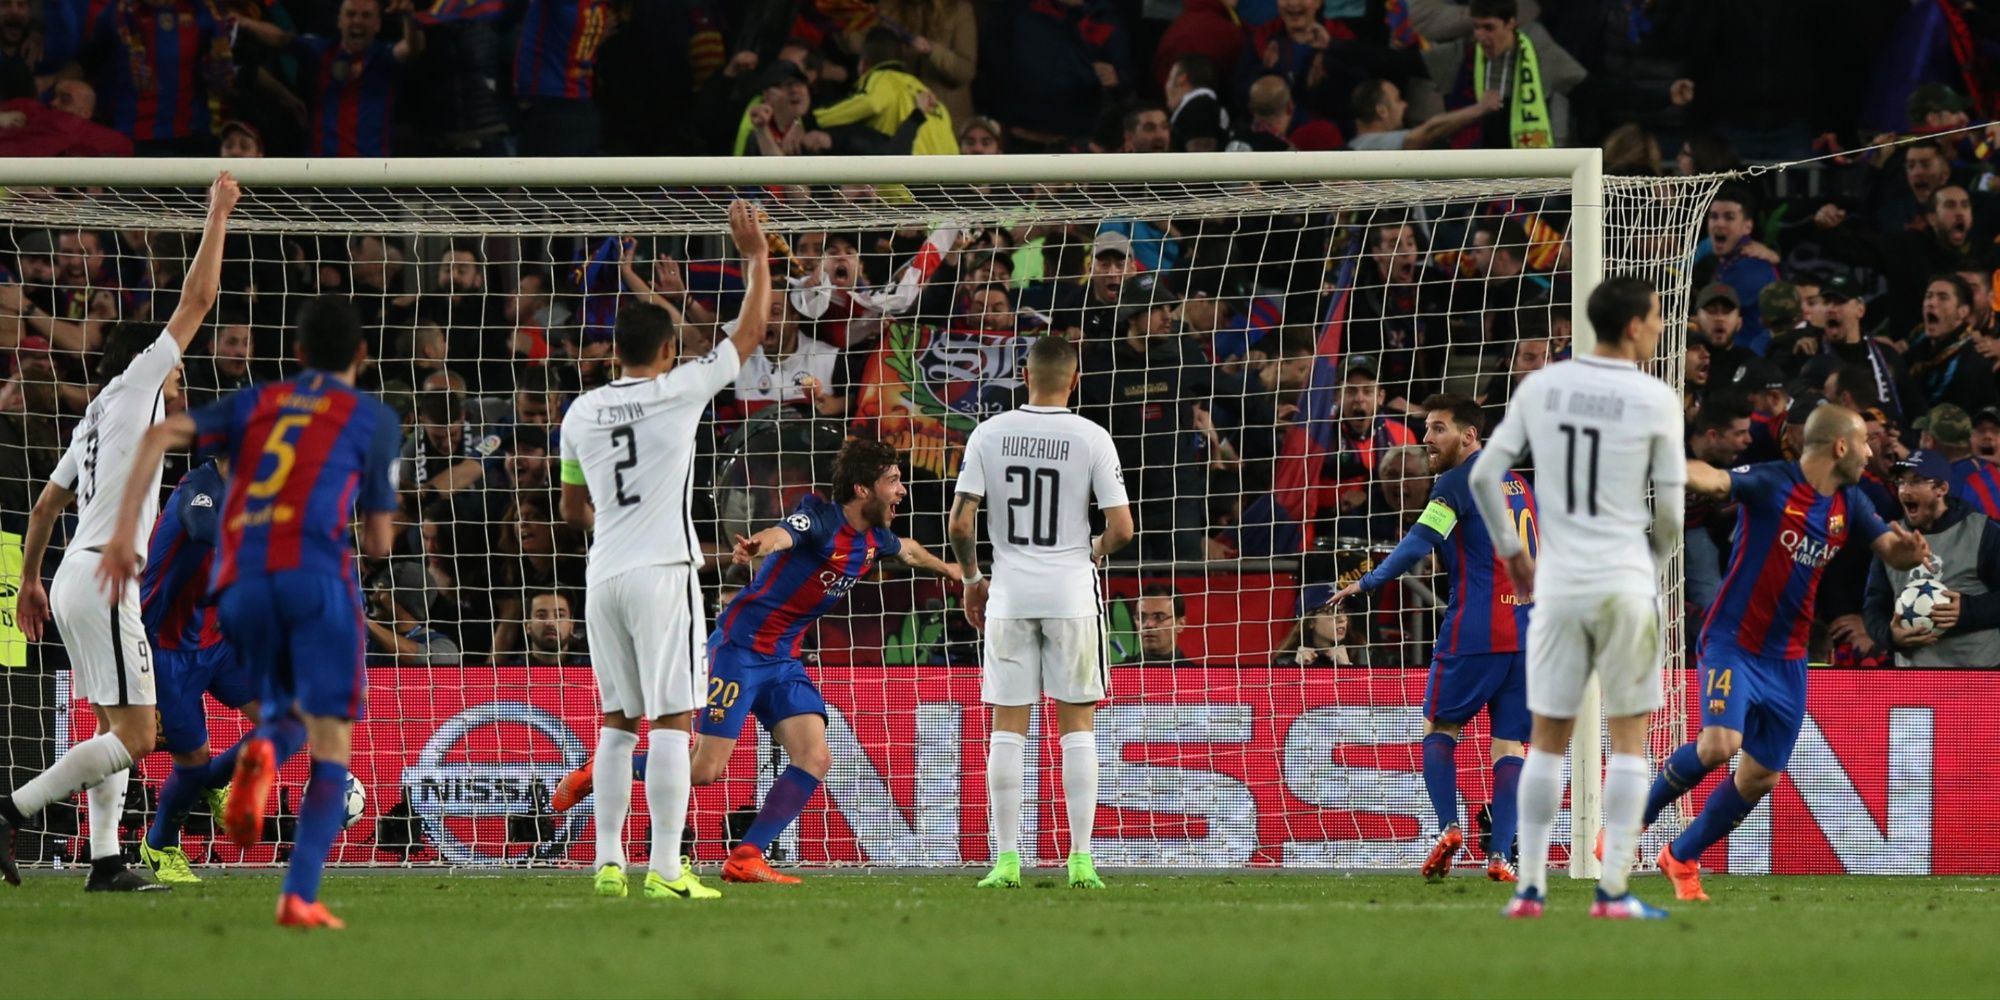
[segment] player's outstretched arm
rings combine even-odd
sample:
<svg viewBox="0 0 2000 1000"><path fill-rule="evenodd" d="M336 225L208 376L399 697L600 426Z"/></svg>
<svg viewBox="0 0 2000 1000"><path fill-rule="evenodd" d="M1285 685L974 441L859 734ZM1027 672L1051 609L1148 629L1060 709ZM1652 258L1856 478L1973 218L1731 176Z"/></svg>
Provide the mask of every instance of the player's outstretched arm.
<svg viewBox="0 0 2000 1000"><path fill-rule="evenodd" d="M76 496L73 492L51 480L46 483L31 512L23 546L21 573L16 609L17 624L30 641L41 641L45 623L50 617L50 605L41 578L41 567L54 524Z"/></svg>
<svg viewBox="0 0 2000 1000"><path fill-rule="evenodd" d="M197 424L187 413L179 413L148 429L139 442L122 492L111 538L103 548L97 574L101 589L114 604L125 585L138 573L137 538L139 512L150 484L167 450L189 447L197 437Z"/></svg>
<svg viewBox="0 0 2000 1000"><path fill-rule="evenodd" d="M729 207L729 222L732 239L743 258L743 272L746 285L736 330L730 336L730 341L738 353L739 359L746 361L761 344L768 324L772 291L768 259L768 242L760 224L755 206L745 200L734 200Z"/></svg>
<svg viewBox="0 0 2000 1000"><path fill-rule="evenodd" d="M1689 459L1686 464L1687 470L1687 491L1697 496L1710 499L1723 499L1727 497L1731 488L1730 476L1726 471L1718 469L1700 459Z"/></svg>
<svg viewBox="0 0 2000 1000"><path fill-rule="evenodd" d="M1927 561L1931 554L1928 541L1924 535L1900 524L1889 524L1885 532L1878 536L1871 545L1872 552L1885 564L1897 570L1910 570Z"/></svg>
<svg viewBox="0 0 2000 1000"><path fill-rule="evenodd" d="M930 552L916 540L908 538L901 538L898 560L909 567L942 576L954 581L962 580L961 569L958 564L946 563Z"/></svg>
<svg viewBox="0 0 2000 1000"><path fill-rule="evenodd" d="M1361 592L1371 592L1409 572L1440 545L1455 523L1456 515L1448 506L1434 499L1427 507L1417 523L1382 561L1367 573L1338 590L1329 601L1328 605L1338 605Z"/></svg>
<svg viewBox="0 0 2000 1000"><path fill-rule="evenodd" d="M793 536L782 526L771 526L747 537L735 535L731 559L734 565L750 566L757 557L769 555L788 550L794 546Z"/></svg>
<svg viewBox="0 0 2000 1000"><path fill-rule="evenodd" d="M983 497L960 491L955 497L948 521L948 538L959 568L964 589L964 610L969 623L983 632L989 582L984 576L977 557L977 513Z"/></svg>
<svg viewBox="0 0 2000 1000"><path fill-rule="evenodd" d="M219 294L220 274L229 218L240 197L240 187L231 174L225 170L210 187L208 212L200 244L184 282L180 300L166 327L184 352L200 328Z"/></svg>

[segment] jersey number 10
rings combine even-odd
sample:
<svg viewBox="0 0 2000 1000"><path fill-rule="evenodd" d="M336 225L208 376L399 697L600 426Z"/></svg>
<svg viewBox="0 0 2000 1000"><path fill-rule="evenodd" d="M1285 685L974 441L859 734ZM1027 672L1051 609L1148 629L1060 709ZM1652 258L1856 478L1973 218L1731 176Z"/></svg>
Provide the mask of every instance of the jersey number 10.
<svg viewBox="0 0 2000 1000"><path fill-rule="evenodd" d="M1060 478L1056 469L1033 469L1023 466L1011 466L1004 471L1009 484L1013 487L1014 497L1008 500L1007 539L1011 544L1053 546L1057 544ZM1028 533L1023 535L1020 522L1024 514L1028 522Z"/></svg>

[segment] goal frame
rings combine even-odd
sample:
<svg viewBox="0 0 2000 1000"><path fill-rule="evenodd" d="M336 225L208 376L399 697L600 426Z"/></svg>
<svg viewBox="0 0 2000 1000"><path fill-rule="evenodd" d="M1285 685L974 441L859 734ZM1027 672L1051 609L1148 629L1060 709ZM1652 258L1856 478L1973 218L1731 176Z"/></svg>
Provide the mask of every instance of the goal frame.
<svg viewBox="0 0 2000 1000"><path fill-rule="evenodd" d="M946 184L1286 182L1536 178L1569 180L1572 342L1576 351L1591 350L1595 339L1586 314L1589 295L1604 278L1606 193L1601 149L1563 149L1297 152L1250 155L1235 153L944 156L595 158L223 159L122 159L32 158L0 159L0 187L205 187L224 169L248 187L430 188L832 185L846 183L895 184ZM1600 738L1581 738L1572 743L1572 878L1595 878L1601 866L1591 852L1574 846L1593 842L1601 826L1602 747ZM1601 705L1593 677L1576 727L1579 734L1602 733ZM1677 579L1683 571L1676 559L1668 572Z"/></svg>

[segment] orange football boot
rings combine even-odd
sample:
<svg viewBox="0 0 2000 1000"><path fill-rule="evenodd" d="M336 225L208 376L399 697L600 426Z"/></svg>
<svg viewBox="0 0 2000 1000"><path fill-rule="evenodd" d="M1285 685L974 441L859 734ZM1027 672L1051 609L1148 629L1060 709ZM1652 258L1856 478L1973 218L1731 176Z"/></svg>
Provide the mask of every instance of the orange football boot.
<svg viewBox="0 0 2000 1000"><path fill-rule="evenodd" d="M1464 844L1464 838L1459 825L1453 824L1439 834L1420 871L1426 880L1434 882L1441 881L1449 875L1454 860Z"/></svg>
<svg viewBox="0 0 2000 1000"><path fill-rule="evenodd" d="M225 833L230 842L242 849L254 847L260 839L277 772L274 747L270 740L260 738L249 741L240 752L234 769L229 795L225 804L223 820Z"/></svg>
<svg viewBox="0 0 2000 1000"><path fill-rule="evenodd" d="M565 775L561 780L553 793L550 806L555 812L566 812L578 802L591 794L594 788L593 773L594 758L585 761L581 766Z"/></svg>
<svg viewBox="0 0 2000 1000"><path fill-rule="evenodd" d="M330 913L322 903L316 901L308 903L297 895L281 894L276 913L276 924L282 927L295 927L303 929L315 929L320 928L336 930L345 929L345 923Z"/></svg>
<svg viewBox="0 0 2000 1000"><path fill-rule="evenodd" d="M754 845L745 843L737 845L723 865L722 878L725 882L748 883L796 884L802 882L799 878L776 871L768 865L761 850Z"/></svg>
<svg viewBox="0 0 2000 1000"><path fill-rule="evenodd" d="M1699 861L1685 862L1675 858L1670 844L1663 847L1657 859L1658 867L1671 880L1677 899L1684 901L1708 901L1709 897L1702 888Z"/></svg>
<svg viewBox="0 0 2000 1000"><path fill-rule="evenodd" d="M1505 883L1517 883L1517 875L1515 869L1504 857L1489 857L1487 869L1487 876L1491 881Z"/></svg>

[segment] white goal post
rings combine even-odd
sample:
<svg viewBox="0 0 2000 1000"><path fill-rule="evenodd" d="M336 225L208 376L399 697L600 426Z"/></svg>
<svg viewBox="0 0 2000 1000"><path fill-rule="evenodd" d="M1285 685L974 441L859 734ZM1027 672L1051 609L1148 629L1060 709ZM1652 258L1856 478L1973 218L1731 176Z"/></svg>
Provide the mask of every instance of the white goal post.
<svg viewBox="0 0 2000 1000"><path fill-rule="evenodd" d="M1538 337L1581 353L1593 342L1585 306L1591 291L1607 274L1636 273L1656 283L1669 324L1652 370L1678 389L1682 383L1682 350L1694 246L1705 205L1722 178L1606 178L1597 149L1243 154L1237 153L807 158L258 160L0 159L0 222L17 234L3 252L20 250L25 232L59 235L86 229L109 233L199 231L206 187L220 170L230 170L246 189L231 232L282 241L290 260L259 260L298 274L339 272L343 291L360 288L358 242L377 237L385 246L367 251L390 273L400 264L410 270L411 319L390 320L388 304L379 320L390 342L421 342L427 304L439 298L428 274L441 248L477 242L479 267L514 265L509 292L533 263L550 285L573 264L581 276L592 266L594 244L611 286L581 290L566 285L533 324L509 311L509 326L535 326L539 351L581 350L589 338L591 298L623 299L633 287L620 282L616 246L605 256L606 238L643 233L675 248L676 280L692 284L696 265L723 275L714 302L728 302L726 258L697 249L722 229L722 207L731 197L763 195L770 227L795 242L814 233L822 249L834 234L880 232L882 240L853 248L858 261L895 281L913 245L896 234L957 233L960 243L944 248L960 269L973 267L965 243L997 229L1013 234L993 241L989 257L1007 257L1010 276L978 288L1004 291L1012 322L1057 325L1050 316L1090 313L1090 299L1072 307L1064 297L1082 288L1086 297L1097 252L1088 235L1108 219L1133 220L1165 236L1143 236L1133 227L1118 230L1128 259L1161 253L1161 276L1201 269L1194 244L1206 236L1180 236L1175 223L1210 216L1285 218L1267 231L1292 237L1311 229L1323 240L1268 240L1248 257L1231 250L1214 269L1213 287L1247 289L1225 310L1258 336L1256 312L1267 301L1338 301L1319 315L1284 315L1282 326L1318 329L1345 323L1348 291L1373 291L1358 274L1376 252L1370 241L1388 237L1400 252L1403 228L1422 235L1417 258L1432 286L1447 287L1445 306L1417 295L1419 313L1436 319L1436 365L1426 384L1474 387L1505 380L1509 356L1523 339ZM1313 529L1299 523L1302 546L1253 552L1233 534L1248 527L1246 503L1218 514L1206 541L1242 550L1231 555L1190 556L1172 540L1127 565L1135 608L1141 579L1182 588L1205 575L1228 577L1227 592L1197 603L1199 618L1189 629L1214 628L1226 612L1234 635L1261 634L1266 645L1223 648L1218 637L1183 640L1209 651L1208 665L1173 671L1152 665L1135 644L1124 689L1114 683L1113 706L1130 691L1130 713L1117 717L1136 734L1124 746L1166 746L1168 737L1146 735L1207 727L1166 765L1106 770L1104 807L1135 816L1208 816L1206 834L1187 833L1185 843L1150 827L1131 835L1132 849L1109 857L1162 864L1314 864L1346 867L1401 864L1407 859L1413 822L1431 811L1403 769L1386 765L1375 772L1384 794L1417 800L1337 805L1343 782L1322 772L1350 765L1354 748L1415 743L1421 730L1406 731L1425 662L1410 662L1408 650L1426 647L1441 626L1421 584L1392 609L1357 614L1355 647L1379 648L1379 662L1359 656L1321 670L1261 671L1288 626L1300 646L1314 641L1303 603L1319 566L1348 571L1345 517L1394 522L1397 511L1363 482L1363 498L1324 517L1324 562L1312 563ZM975 704L924 700L892 690L902 684L962 692L966 667L949 627L930 629L925 590L912 589L852 611L842 608L831 617L876 615L882 623L842 631L859 648L867 635L876 647L866 670L832 651L834 642L814 646L839 665L828 682L837 769L809 817L812 832L789 832L792 855L802 860L949 863L977 855L979 847L949 847L947 843L983 844L983 794L967 794L983 729ZM458 692L413 694L427 668L400 662L382 669L395 688L371 696L386 733L391 713L423 714L436 737L414 728L374 747L381 758L369 766L370 819L382 818L396 802L445 864L481 864L530 857L557 861L567 856L567 836L587 838L588 822L555 821L556 833L532 836L528 854L519 852L512 823L521 809L462 801L452 782L490 779L509 789L551 785L589 741L551 736L539 751L501 745L486 772L446 759L444 716L463 727L485 725L485 718L556 720L590 717L590 692L558 662L553 672L449 674ZM1572 876L1595 876L1597 864L1587 847L1599 829L1602 745L1598 739L1580 739L1575 747L1568 843L1586 847L1568 852ZM790 456L792 444L751 445L742 441L778 441L784 428L758 439L747 412L731 418L734 444L722 442L715 457L713 528L726 539L727 528L764 514L755 480L742 485L742 503L724 495L730 446L740 455ZM1666 571L1668 637L1667 708L1655 725L1649 751L1657 757L1685 738L1687 727L1679 604L1683 583L1678 559ZM501 582L440 584L433 575L426 600L442 600L435 590L491 589L475 612L453 622L462 644L473 632L493 632L492 662L507 662L500 635L512 626L512 639L532 646L526 606L504 605ZM528 563L527 527L536 520L524 500L469 515L446 499L427 510L456 510L440 534L475 521L482 538L513 531L510 554ZM470 361L501 373L466 394L495 401L485 412L504 421L521 406L514 381L527 368L541 365L523 353L502 357L477 348ZM250 362L280 365L273 311L248 318ZM1506 283L1471 262L1476 252L1499 251L1536 261ZM759 765L737 776L721 812L759 798L770 777ZM120 238L104 254L133 273L156 274L132 241ZM1261 274L1279 264L1290 274L1312 273L1311 287L1289 295ZM836 434L860 428L865 419L858 383L846 398L848 409L833 422ZM1324 756L1321 762L1287 757L1275 765L1245 763L1240 757L1259 747ZM25 777L20 732L11 745L0 743L0 776ZM1498 324L1465 298L1475 284L1487 297L1503 287L1510 298L1490 308L1511 318ZM1313 837L1337 813L1358 846L1334 847ZM1042 799L1044 836L1052 835L1060 816L1031 768L1029 796ZM71 740L68 706L48 705L54 749ZM1240 714L1209 704L1207 687L1239 684ZM484 440L467 427L468 448L493 441L481 457L498 463L509 446L499 434ZM899 756L947 746L957 736L964 752L946 762ZM1057 249L1080 232L1089 248L1079 269ZM959 794L950 816L926 816L926 787L941 796L928 808L945 810L945 784ZM542 247L561 239L583 248L581 260L543 255ZM885 352L903 312L880 318L881 338L866 350ZM1047 255L1019 256L1043 228L1071 230L1049 237ZM1172 322L1184 323L1181 298L1194 299L1189 280L1177 279ZM1013 269L1029 259L1047 262L1039 286ZM522 569L509 586L517 598L533 589L534 569ZM1280 589L1285 598L1265 600L1255 622L1246 595ZM849 772L841 759L844 746L866 748L860 770ZM1394 353L1425 348L1384 342L1371 364L1387 364ZM1196 480L1217 482L1216 456L1205 450ZM1288 713L1282 732L1258 728L1263 711ZM1223 860L1206 860L1190 845L1197 843L1228 845ZM1141 539L1181 533L1178 520L1164 529L1142 520ZM1594 696L1578 732L1602 733ZM744 760L772 755L768 744L745 737ZM919 506L937 494L913 494L910 513L934 518L943 512ZM1179 239L1189 247L1177 265L1166 264L1164 246ZM1029 304L1029 289L1058 285L1050 302ZM1251 670L1238 682L1214 671L1217 663ZM131 310L144 297L127 295L102 309ZM1203 760L1214 763L1214 771L1177 785L1171 775L1198 775ZM568 346L552 348L560 326L577 330ZM1533 309L1541 313L1535 324L1515 325L1512 315ZM561 695L537 702L542 684L564 685ZM1118 837L1121 823L1099 823L1099 837ZM413 360L408 390L427 389ZM1275 357L1276 322L1259 358ZM477 824L505 815L509 832ZM889 645L910 649L908 660L891 660ZM432 604L414 615L417 626L428 626ZM420 464L424 447L420 430L411 433ZM1399 673L1396 681L1369 677L1368 670ZM1119 300L1116 323L1123 324L1132 309ZM230 738L235 731L218 722L214 739ZM976 406L961 412L966 421L990 410ZM851 704L834 695L835 687L855 692ZM547 524L559 557L565 540ZM509 716L494 705L518 706L525 715ZM926 660L924 641L945 652ZM919 588L896 577L881 586ZM1320 737L1320 726L1351 735ZM459 329L441 319L440 337ZM930 600L948 612L948 594ZM807 394L804 410L825 403ZM359 847L346 860L373 857ZM289 285L279 296L307 294ZM1254 375L1230 372L1246 386ZM543 817L543 804L534 802L531 816ZM384 302L400 301L385 284ZM210 860L237 860L210 850ZM0 468L0 479L24 474ZM882 730L870 716L889 717ZM1214 372L1230 368L1217 357ZM788 387L774 389L781 404ZM1245 279L1236 270L1260 271Z"/></svg>

